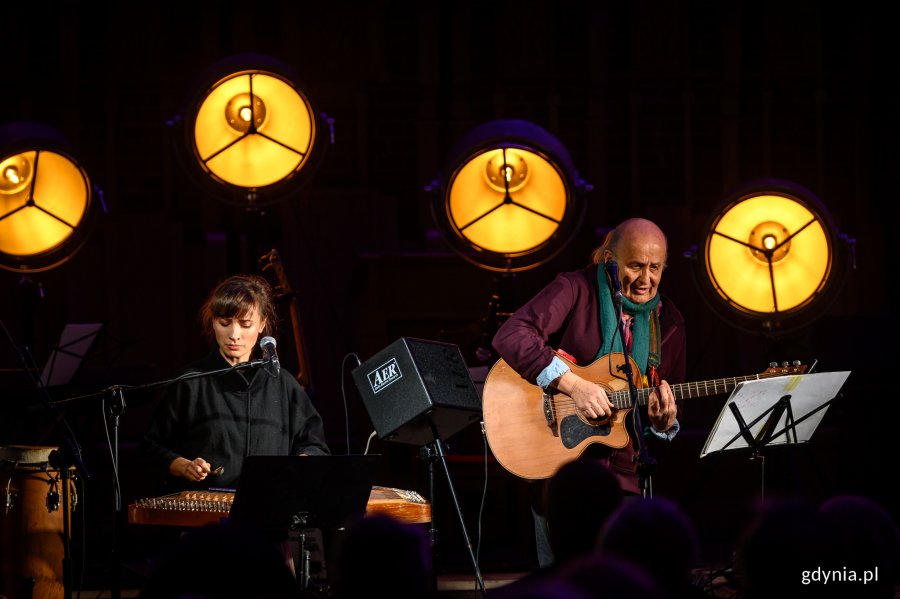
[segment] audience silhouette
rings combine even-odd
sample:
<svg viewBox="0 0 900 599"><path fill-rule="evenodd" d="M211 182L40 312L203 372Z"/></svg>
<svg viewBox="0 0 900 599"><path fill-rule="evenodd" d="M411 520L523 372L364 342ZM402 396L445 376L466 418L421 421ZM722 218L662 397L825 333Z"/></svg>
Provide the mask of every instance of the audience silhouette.
<svg viewBox="0 0 900 599"><path fill-rule="evenodd" d="M622 493L618 480L601 462L589 459L579 459L563 465L545 485L544 504L548 525L549 540L556 562L562 563L592 550L602 526L622 501Z"/></svg>
<svg viewBox="0 0 900 599"><path fill-rule="evenodd" d="M487 593L494 599L638 599L693 599L708 596L691 581L700 550L699 537L690 517L673 501L665 497L623 499L616 478L599 462L578 459L561 467L545 485L545 505L553 550L559 561ZM900 529L890 512L874 500L859 495L839 495L819 502L797 497L779 497L760 502L734 544L734 569L739 599L834 597L894 598L900 570ZM293 599L303 595L276 542L254 530L225 522L191 530L180 537L152 572L140 594L141 599L230 599L234 598ZM425 529L382 514L356 519L331 540L327 594L334 599L377 596L431 599L437 596L431 549Z"/></svg>
<svg viewBox="0 0 900 599"><path fill-rule="evenodd" d="M643 566L614 554L593 551L573 558L558 568L552 577L570 586L582 591L592 599L665 599L666 595L651 574Z"/></svg>
<svg viewBox="0 0 900 599"><path fill-rule="evenodd" d="M504 597L508 594L517 596L525 588L533 586L551 578L558 568L576 558L590 552L593 548L598 534L604 522L622 500L622 493L618 480L601 462L589 459L578 459L562 465L553 476L545 482L542 491L542 507L546 516L550 543L555 559L554 563L531 572L519 579L491 592L491 596Z"/></svg>
<svg viewBox="0 0 900 599"><path fill-rule="evenodd" d="M600 552L610 553L631 561L641 566L652 575L667 597L680 599L705 596L701 589L692 584L692 571L699 559L699 539L692 520L675 502L662 496L626 501L609 517L597 540L597 547Z"/></svg>
<svg viewBox="0 0 900 599"><path fill-rule="evenodd" d="M891 599L895 597L900 561L900 535L896 521L888 511L874 500L858 495L839 495L826 499L818 504L807 498L783 497L761 503L754 517L742 532L736 545L735 570L742 599L777 597L858 597Z"/></svg>
<svg viewBox="0 0 900 599"><path fill-rule="evenodd" d="M818 513L825 530L830 532L829 559L823 566L823 572L820 578L824 578L824 572L832 571L830 584L844 593L832 593L848 596L892 599L895 595L900 563L900 535L897 524L889 512L874 500L858 495L839 495L823 501L819 506ZM867 578L864 583L849 578Z"/></svg>
<svg viewBox="0 0 900 599"><path fill-rule="evenodd" d="M222 523L193 529L179 538L168 554L164 556L150 575L140 594L141 599L233 599L251 597L263 599L296 599L298 592L297 583L287 566L278 545L253 530L232 524Z"/></svg>
<svg viewBox="0 0 900 599"><path fill-rule="evenodd" d="M342 536L336 538L334 566L328 577L333 581L333 597L340 599L367 597L398 597L421 599L435 596L431 550L425 530L416 525L403 523L387 515L373 515L361 519L349 526Z"/></svg>
<svg viewBox="0 0 900 599"><path fill-rule="evenodd" d="M828 532L823 529L814 504L810 500L796 497L777 497L758 504L750 521L740 533L736 542L734 564L737 583L743 599L759 599L777 597L823 597L832 596L833 585L804 584L804 573L811 572L823 566L827 553L826 546Z"/></svg>
<svg viewBox="0 0 900 599"><path fill-rule="evenodd" d="M505 594L502 596L516 599L593 599L591 594L575 585L562 580L548 578L548 579L525 586L517 587L513 593ZM496 595L496 591L492 590L488 595L493 599Z"/></svg>

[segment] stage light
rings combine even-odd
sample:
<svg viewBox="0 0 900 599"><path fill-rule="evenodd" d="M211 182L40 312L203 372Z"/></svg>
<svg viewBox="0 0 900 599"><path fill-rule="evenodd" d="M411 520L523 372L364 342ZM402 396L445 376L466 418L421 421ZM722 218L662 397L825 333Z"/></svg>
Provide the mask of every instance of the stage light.
<svg viewBox="0 0 900 599"><path fill-rule="evenodd" d="M169 123L180 127L179 154L192 176L218 199L247 207L261 207L284 199L300 189L316 166L325 148L324 135L332 123L325 115L318 114L307 92L302 89L294 72L286 65L271 57L254 54L243 54L228 58L214 65L199 81L183 117L177 117Z"/></svg>
<svg viewBox="0 0 900 599"><path fill-rule="evenodd" d="M514 272L533 268L549 260L565 247L580 224L584 214L583 193L591 188L577 175L567 150L554 136L535 124L520 120L498 120L482 124L468 132L452 149L442 174L425 189L434 193L432 205L434 218L452 249L474 264L493 271Z"/></svg>
<svg viewBox="0 0 900 599"><path fill-rule="evenodd" d="M747 183L724 199L707 223L702 255L694 248L688 254L696 259L695 278L711 307L731 325L751 332L772 333L787 333L803 327L822 315L831 303L845 276L853 244L853 240L837 232L825 207L814 194L793 182L782 180L758 180Z"/></svg>
<svg viewBox="0 0 900 599"><path fill-rule="evenodd" d="M58 266L74 255L86 239L97 212L90 181L86 171L70 151L66 140L52 128L41 123L17 122L0 127L0 267L15 272L41 272Z"/></svg>

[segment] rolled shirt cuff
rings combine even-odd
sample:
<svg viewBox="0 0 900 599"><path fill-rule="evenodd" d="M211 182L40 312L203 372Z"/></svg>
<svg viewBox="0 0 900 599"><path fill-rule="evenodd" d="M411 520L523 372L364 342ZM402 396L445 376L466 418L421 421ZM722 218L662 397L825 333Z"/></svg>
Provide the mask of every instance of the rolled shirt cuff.
<svg viewBox="0 0 900 599"><path fill-rule="evenodd" d="M658 431L651 425L649 428L650 432L655 436L663 440L670 441L676 436L680 429L680 425L677 419L676 419L673 425L668 430L664 431Z"/></svg>
<svg viewBox="0 0 900 599"><path fill-rule="evenodd" d="M546 390L552 382L570 370L569 366L562 361L559 357L554 356L550 364L540 372L536 379L536 384Z"/></svg>

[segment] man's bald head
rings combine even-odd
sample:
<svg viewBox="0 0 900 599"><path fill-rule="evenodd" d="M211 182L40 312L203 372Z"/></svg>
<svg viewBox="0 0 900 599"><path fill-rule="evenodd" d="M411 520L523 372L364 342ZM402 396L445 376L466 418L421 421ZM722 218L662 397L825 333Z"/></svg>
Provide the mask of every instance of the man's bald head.
<svg viewBox="0 0 900 599"><path fill-rule="evenodd" d="M638 217L634 217L624 221L608 232L602 244L593 251L591 258L592 263L604 262L607 258L606 253L608 251L615 255L624 243L633 243L637 241L647 242L656 244L665 249L667 258L667 239L660 227L650 220Z"/></svg>

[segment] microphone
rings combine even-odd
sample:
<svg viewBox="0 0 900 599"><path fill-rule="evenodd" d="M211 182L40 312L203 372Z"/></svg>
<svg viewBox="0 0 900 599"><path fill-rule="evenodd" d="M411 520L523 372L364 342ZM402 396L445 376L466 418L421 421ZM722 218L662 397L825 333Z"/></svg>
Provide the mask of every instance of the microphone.
<svg viewBox="0 0 900 599"><path fill-rule="evenodd" d="M617 304L621 302L622 296L621 285L618 276L618 266L616 260L611 258L606 261L606 267L612 280L614 292L613 297L614 302Z"/></svg>
<svg viewBox="0 0 900 599"><path fill-rule="evenodd" d="M59 448L52 450L48 456L48 463L55 468L61 470L65 470L74 465L79 473L85 481L90 481L92 476L83 462L81 454L81 448L71 439L67 437Z"/></svg>
<svg viewBox="0 0 900 599"><path fill-rule="evenodd" d="M265 336L260 342L260 346L263 352L263 356L274 369L274 377L278 376L280 372L280 363L276 351L277 342L272 336Z"/></svg>

